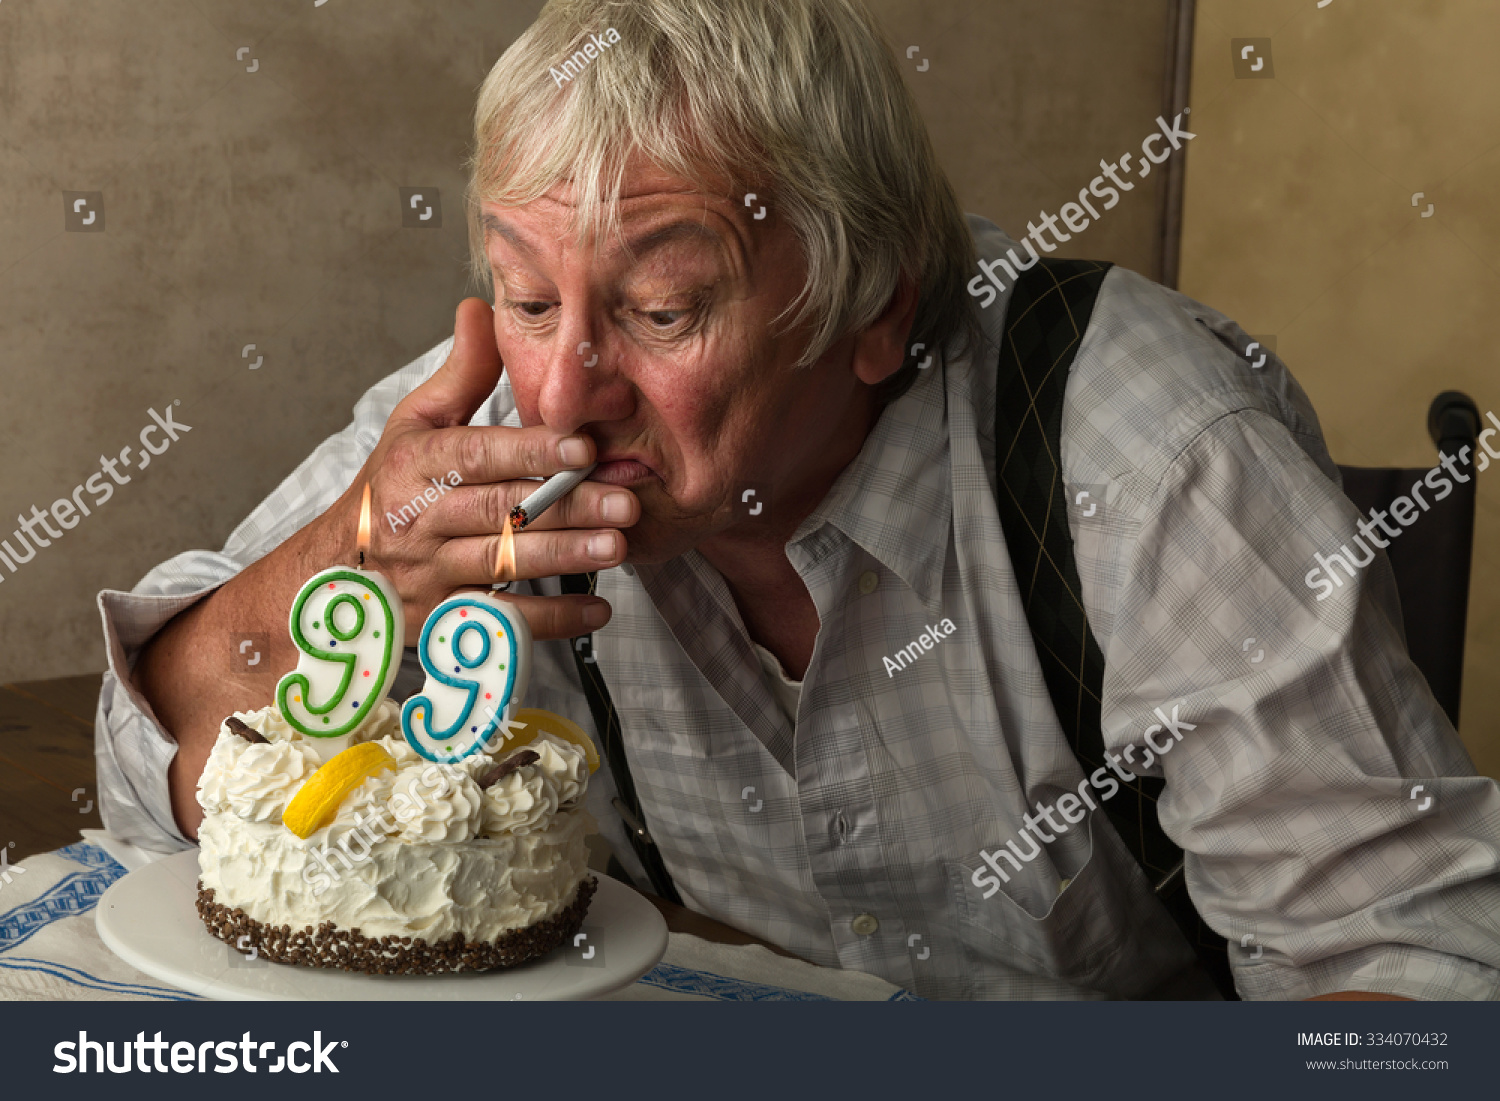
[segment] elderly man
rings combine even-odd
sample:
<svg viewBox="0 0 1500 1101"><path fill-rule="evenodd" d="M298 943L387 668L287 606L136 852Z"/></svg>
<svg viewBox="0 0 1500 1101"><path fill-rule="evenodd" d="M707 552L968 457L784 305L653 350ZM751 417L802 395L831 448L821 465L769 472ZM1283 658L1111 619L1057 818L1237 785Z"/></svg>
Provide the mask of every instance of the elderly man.
<svg viewBox="0 0 1500 1101"><path fill-rule="evenodd" d="M541 477L599 462L591 477L517 540L519 603L541 643L527 703L582 718L588 709L568 639L597 632L592 656L614 702L634 791L663 871L686 904L824 965L868 970L932 998L1087 998L1211 992L1187 943L1093 797L1049 698L995 503L995 378L1011 288L984 309L965 288L980 263L1025 254L992 224L961 215L887 45L853 0L554 1L494 67L479 95L469 209L475 271L495 299L461 302L452 337L369 390L347 429L321 444L215 553L189 551L153 570L132 593L100 594L110 657L97 723L104 814L111 831L152 848L190 845L200 818L194 787L222 718L264 704L296 657L283 626L295 590L316 569L352 561L361 492L370 485L378 518L459 475L413 522L379 526L370 557L406 602L408 638L451 591L492 582L501 521ZM1385 559L1320 602L1302 580L1313 555L1348 540L1355 521L1304 395L1277 360L1256 372L1219 337L1239 332L1225 317L1116 268L1106 274L1068 382L1061 455L1066 484L1101 487L1111 521L1073 527L1088 623L1106 661L1101 724L1111 760L1161 778L1160 823L1185 853L1186 881L1199 914L1235 944L1236 986L1245 997L1500 995L1499 791L1473 767L1401 644ZM625 780L602 771L590 804L626 873L648 882L612 797ZM1283 642L1252 668L1238 644L1273 606ZM271 646L253 670L227 670L226 641L260 632ZM1412 776L1441 789L1441 813L1417 818L1403 797ZM563 594L558 576L593 573L595 591ZM421 675L409 651L394 696L410 694Z"/></svg>

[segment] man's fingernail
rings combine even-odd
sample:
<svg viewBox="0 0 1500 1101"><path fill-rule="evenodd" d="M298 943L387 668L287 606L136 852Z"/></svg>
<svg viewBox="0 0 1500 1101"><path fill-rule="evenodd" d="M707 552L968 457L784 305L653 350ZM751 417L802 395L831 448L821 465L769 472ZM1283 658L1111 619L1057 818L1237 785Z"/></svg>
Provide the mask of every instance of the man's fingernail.
<svg viewBox="0 0 1500 1101"><path fill-rule="evenodd" d="M601 534L590 537L587 544L587 551L592 558L601 561L608 561L613 559L616 545L614 534Z"/></svg>
<svg viewBox="0 0 1500 1101"><path fill-rule="evenodd" d="M630 512L630 498L624 493L610 493L603 498L601 506L601 516L607 522L622 522L629 518Z"/></svg>
<svg viewBox="0 0 1500 1101"><path fill-rule="evenodd" d="M587 462L588 450L586 442L581 437L569 437L559 441L558 450L560 460L566 467L573 468L584 466Z"/></svg>
<svg viewBox="0 0 1500 1101"><path fill-rule="evenodd" d="M583 611L582 618L585 626L592 630L602 628L608 620L610 613L609 607L603 603L589 604Z"/></svg>

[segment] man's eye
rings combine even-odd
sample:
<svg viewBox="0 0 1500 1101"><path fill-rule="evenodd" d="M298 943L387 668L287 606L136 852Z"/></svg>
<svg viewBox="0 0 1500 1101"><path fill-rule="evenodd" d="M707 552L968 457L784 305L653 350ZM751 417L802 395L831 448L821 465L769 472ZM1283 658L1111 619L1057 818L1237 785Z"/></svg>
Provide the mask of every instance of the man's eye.
<svg viewBox="0 0 1500 1101"><path fill-rule="evenodd" d="M661 328L669 328L679 323L690 312L686 310L657 310L655 311L646 311L645 316L652 325Z"/></svg>
<svg viewBox="0 0 1500 1101"><path fill-rule="evenodd" d="M551 307L552 303L538 300L524 301L518 301L506 299L504 303L505 307L528 318L538 318L544 315Z"/></svg>

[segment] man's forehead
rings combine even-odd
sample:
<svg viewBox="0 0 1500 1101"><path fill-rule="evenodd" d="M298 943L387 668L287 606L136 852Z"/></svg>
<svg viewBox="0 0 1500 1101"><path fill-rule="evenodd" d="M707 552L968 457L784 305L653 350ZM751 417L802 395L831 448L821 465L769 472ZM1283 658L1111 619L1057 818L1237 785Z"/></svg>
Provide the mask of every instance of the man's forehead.
<svg viewBox="0 0 1500 1101"><path fill-rule="evenodd" d="M700 186L656 169L634 169L622 179L617 212L621 239L610 243L613 248L622 248L639 256L655 248L674 243L686 243L736 251L744 245L743 228L737 224L738 206L721 196L705 193ZM491 202L482 203L480 219L486 245L497 236L519 251L534 256L555 241L554 231L535 224L538 215L550 223L558 213L575 210L572 181L564 181L540 198L522 206L506 206Z"/></svg>
<svg viewBox="0 0 1500 1101"><path fill-rule="evenodd" d="M625 228L623 246L638 255L676 241L697 241L705 245L717 246L723 244L723 238L701 219L701 205L698 211L683 207L674 217L672 211L663 211L664 217L655 216L650 218L651 227L632 233L627 224ZM538 250L533 244L527 231L500 213L505 207L485 210L480 217L487 243L492 236L498 236L520 251L534 255Z"/></svg>
<svg viewBox="0 0 1500 1101"><path fill-rule="evenodd" d="M712 210L724 215L737 209L733 203L715 190L707 190L699 183L676 174L645 158L636 151L627 158L616 199L621 218L629 216L642 217L657 209L664 211ZM482 203L486 235L499 229L490 215L502 216L508 212L524 211L533 208L540 212L577 209L575 181L565 178L552 186L542 197L524 206L507 208L495 203Z"/></svg>

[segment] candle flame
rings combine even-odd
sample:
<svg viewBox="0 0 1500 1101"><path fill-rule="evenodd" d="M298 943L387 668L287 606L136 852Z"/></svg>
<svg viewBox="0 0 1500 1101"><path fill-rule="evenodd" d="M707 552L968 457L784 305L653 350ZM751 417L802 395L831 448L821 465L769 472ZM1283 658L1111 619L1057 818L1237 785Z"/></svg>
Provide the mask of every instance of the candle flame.
<svg viewBox="0 0 1500 1101"><path fill-rule="evenodd" d="M370 485L367 481L364 487L362 504L357 539L357 548L362 557L370 548L371 542L371 505L372 497Z"/></svg>
<svg viewBox="0 0 1500 1101"><path fill-rule="evenodd" d="M495 564L495 584L514 580L517 570L515 547L515 532L513 522L507 517L500 537Z"/></svg>

